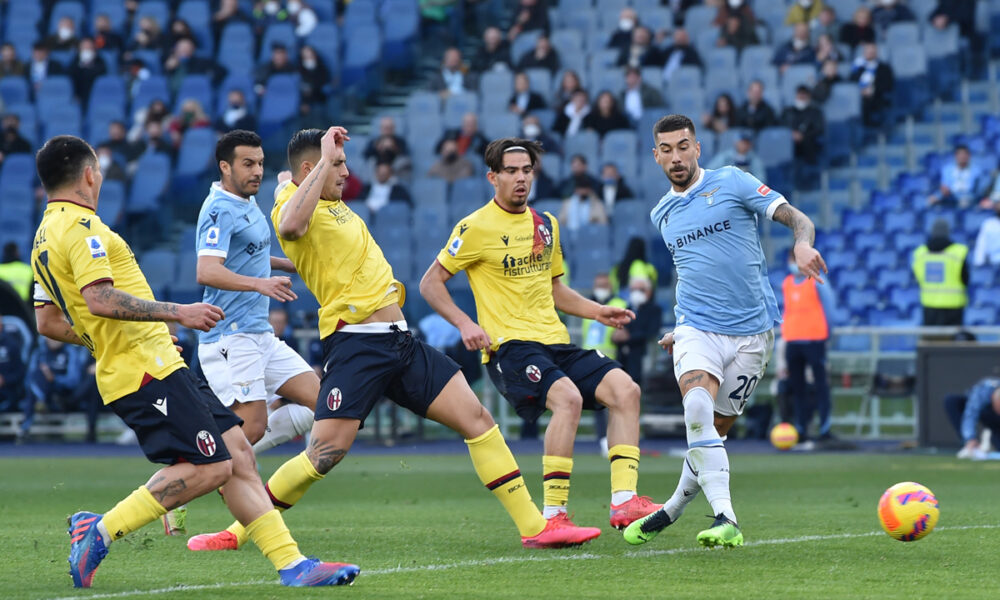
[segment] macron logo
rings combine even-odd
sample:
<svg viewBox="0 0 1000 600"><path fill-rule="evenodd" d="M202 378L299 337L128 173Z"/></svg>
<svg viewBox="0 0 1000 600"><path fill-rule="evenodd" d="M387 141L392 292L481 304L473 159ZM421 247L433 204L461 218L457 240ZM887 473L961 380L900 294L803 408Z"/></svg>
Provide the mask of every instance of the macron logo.
<svg viewBox="0 0 1000 600"><path fill-rule="evenodd" d="M168 412L167 407L167 398L165 397L156 400L153 404L154 409L155 408L165 416L167 416Z"/></svg>

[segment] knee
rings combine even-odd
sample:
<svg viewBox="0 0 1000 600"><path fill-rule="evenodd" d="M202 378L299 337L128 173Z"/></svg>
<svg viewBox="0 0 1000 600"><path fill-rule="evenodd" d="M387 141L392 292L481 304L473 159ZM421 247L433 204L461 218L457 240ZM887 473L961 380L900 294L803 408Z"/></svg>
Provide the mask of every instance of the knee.
<svg viewBox="0 0 1000 600"><path fill-rule="evenodd" d="M207 464L200 467L204 476L205 482L205 492L213 490L223 486L232 476L233 472L233 460L227 460L219 462Z"/></svg>
<svg viewBox="0 0 1000 600"><path fill-rule="evenodd" d="M639 385L629 378L613 389L610 401L605 405L611 410L626 412L638 412L639 408L641 392Z"/></svg>
<svg viewBox="0 0 1000 600"><path fill-rule="evenodd" d="M262 439L266 431L266 422L249 421L245 421L242 426L242 430L248 441L251 445L256 443Z"/></svg>
<svg viewBox="0 0 1000 600"><path fill-rule="evenodd" d="M569 383L558 382L551 387L547 396L547 406L554 414L569 415L574 415L579 418L582 408L583 399L578 389L573 384Z"/></svg>

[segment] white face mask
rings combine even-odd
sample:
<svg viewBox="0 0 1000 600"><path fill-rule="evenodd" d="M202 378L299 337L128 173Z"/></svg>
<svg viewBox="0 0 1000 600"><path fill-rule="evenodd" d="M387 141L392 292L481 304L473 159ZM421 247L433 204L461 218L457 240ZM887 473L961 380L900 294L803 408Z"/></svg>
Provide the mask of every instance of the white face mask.
<svg viewBox="0 0 1000 600"><path fill-rule="evenodd" d="M111 157L105 154L99 155L99 164L101 171L105 171L111 166L112 162Z"/></svg>
<svg viewBox="0 0 1000 600"><path fill-rule="evenodd" d="M808 41L795 38L793 38L793 46L796 50L800 50L806 47Z"/></svg>
<svg viewBox="0 0 1000 600"><path fill-rule="evenodd" d="M808 105L809 103L807 100L797 99L794 101L794 105L796 109L801 110L805 109Z"/></svg>
<svg viewBox="0 0 1000 600"><path fill-rule="evenodd" d="M885 7L890 7L895 4L895 0L880 0L880 4Z"/></svg>
<svg viewBox="0 0 1000 600"><path fill-rule="evenodd" d="M811 7L813 3L813 0L798 0L799 5L807 9Z"/></svg>
<svg viewBox="0 0 1000 600"><path fill-rule="evenodd" d="M308 70L315 69L317 65L317 61L314 59L305 59L302 63L304 68Z"/></svg>
<svg viewBox="0 0 1000 600"><path fill-rule="evenodd" d="M595 298L598 302L603 304L607 302L610 298L612 294L611 290L608 288L593 288L593 294Z"/></svg>
<svg viewBox="0 0 1000 600"><path fill-rule="evenodd" d="M265 3L264 8L265 13L269 15L274 15L279 11L280 7L280 3L272 0Z"/></svg>
<svg viewBox="0 0 1000 600"><path fill-rule="evenodd" d="M295 15L300 11L302 6L300 2L294 0L287 3L287 8L290 14Z"/></svg>
<svg viewBox="0 0 1000 600"><path fill-rule="evenodd" d="M624 19L620 19L618 26L620 30L625 31L631 31L635 25L635 21L627 18L622 18Z"/></svg>
<svg viewBox="0 0 1000 600"><path fill-rule="evenodd" d="M92 61L95 57L95 51L90 49L80 50L79 57L81 62L88 63Z"/></svg>
<svg viewBox="0 0 1000 600"><path fill-rule="evenodd" d="M523 132L525 137L533 140L537 138L540 134L541 130L540 126L532 123L524 125Z"/></svg>
<svg viewBox="0 0 1000 600"><path fill-rule="evenodd" d="M641 290L631 290L629 294L629 302L633 307L637 307L642 305L647 302L647 297L646 293Z"/></svg>
<svg viewBox="0 0 1000 600"><path fill-rule="evenodd" d="M60 40L66 40L70 39L73 35L73 29L68 27L59 27L57 34Z"/></svg>
<svg viewBox="0 0 1000 600"><path fill-rule="evenodd" d="M730 8L735 9L740 8L743 4L743 0L728 0L728 4Z"/></svg>

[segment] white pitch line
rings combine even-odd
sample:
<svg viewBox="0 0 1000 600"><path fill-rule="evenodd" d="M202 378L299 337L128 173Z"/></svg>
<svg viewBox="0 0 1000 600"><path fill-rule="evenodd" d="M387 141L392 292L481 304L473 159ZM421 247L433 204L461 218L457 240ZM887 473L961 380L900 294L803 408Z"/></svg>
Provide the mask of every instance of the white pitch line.
<svg viewBox="0 0 1000 600"><path fill-rule="evenodd" d="M617 556L588 553L559 555L528 555L501 557L481 560L473 560L431 565L362 570L360 576L366 579L375 576L405 573L439 571L455 569L519 563L588 560L613 558ZM234 587L266 585L279 585L274 578L240 582L232 582L197 585L180 585L149 590L136 590L114 593L61 597L52 600L84 600L128 597L179 592L219 589ZM761 546L781 545L817 541L874 537L885 535L881 530L872 532L806 536L753 541L745 544L749 548ZM624 556L638 558L656 556L684 554L711 551L701 547L687 547L662 550L627 551ZM953 531L991 529L1000 529L1000 524L942 527L935 531Z"/></svg>

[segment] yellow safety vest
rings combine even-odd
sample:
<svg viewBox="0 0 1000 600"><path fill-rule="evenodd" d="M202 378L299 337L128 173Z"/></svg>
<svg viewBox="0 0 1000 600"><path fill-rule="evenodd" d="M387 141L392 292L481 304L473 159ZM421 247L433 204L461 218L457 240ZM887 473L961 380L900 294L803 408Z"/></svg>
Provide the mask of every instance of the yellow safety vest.
<svg viewBox="0 0 1000 600"><path fill-rule="evenodd" d="M628 278L639 278L648 279L651 283L653 288L656 289L658 278L658 273L655 267L650 263L639 260L634 260L629 267ZM618 293L623 285L627 287L630 281L618 282L618 268L616 264L609 272L609 277L613 293Z"/></svg>
<svg viewBox="0 0 1000 600"><path fill-rule="evenodd" d="M919 246L913 253L913 271L921 289L921 304L927 308L953 309L965 307L967 303L967 291L961 277L962 269L968 253L968 247L963 244L954 243L939 252L930 252L926 245Z"/></svg>
<svg viewBox="0 0 1000 600"><path fill-rule="evenodd" d="M0 279L8 282L14 289L26 302L30 300L34 276L31 268L28 264L17 261L0 264Z"/></svg>
<svg viewBox="0 0 1000 600"><path fill-rule="evenodd" d="M598 350L609 358L615 359L617 354L617 346L610 340L614 329L595 320L583 319L582 324L582 338L581 348ZM626 308L628 303L625 300L618 297L613 297L605 305Z"/></svg>

